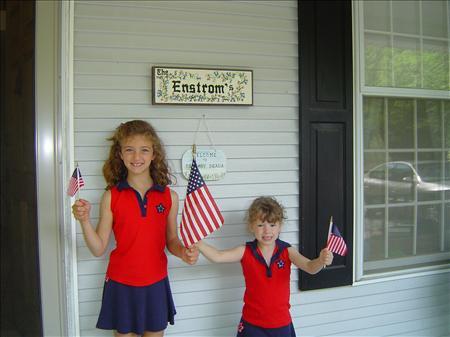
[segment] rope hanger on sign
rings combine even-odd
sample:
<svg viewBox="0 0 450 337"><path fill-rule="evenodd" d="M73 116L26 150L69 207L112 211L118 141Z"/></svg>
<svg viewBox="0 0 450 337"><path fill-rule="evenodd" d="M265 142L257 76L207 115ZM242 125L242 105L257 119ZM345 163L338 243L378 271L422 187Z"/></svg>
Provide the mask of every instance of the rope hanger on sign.
<svg viewBox="0 0 450 337"><path fill-rule="evenodd" d="M203 116L199 119L197 129L195 133L192 148L192 153L194 158L196 154L196 146L198 134L201 126L202 120L204 124L206 129L209 141L212 147L215 148L214 142L213 142L211 133L208 126L206 119L206 115L204 114L201 115Z"/></svg>

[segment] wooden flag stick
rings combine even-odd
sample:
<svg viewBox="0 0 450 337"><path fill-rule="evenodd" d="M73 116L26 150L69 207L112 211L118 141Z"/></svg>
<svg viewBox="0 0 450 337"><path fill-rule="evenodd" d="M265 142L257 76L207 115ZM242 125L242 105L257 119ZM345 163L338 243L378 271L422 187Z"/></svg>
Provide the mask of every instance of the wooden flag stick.
<svg viewBox="0 0 450 337"><path fill-rule="evenodd" d="M78 162L76 162L76 166L77 178L77 188L76 199L79 200L80 184L80 176L79 178L80 173L79 169Z"/></svg>
<svg viewBox="0 0 450 337"><path fill-rule="evenodd" d="M333 220L333 216L331 216L330 219L329 225L329 229L327 239L327 244L328 246L328 241L332 230Z"/></svg>
<svg viewBox="0 0 450 337"><path fill-rule="evenodd" d="M330 218L329 227L327 239L327 243L326 246L328 249L328 243L330 236L332 228L333 221L333 217L331 216ZM324 268L325 270L326 266L325 264L323 268Z"/></svg>

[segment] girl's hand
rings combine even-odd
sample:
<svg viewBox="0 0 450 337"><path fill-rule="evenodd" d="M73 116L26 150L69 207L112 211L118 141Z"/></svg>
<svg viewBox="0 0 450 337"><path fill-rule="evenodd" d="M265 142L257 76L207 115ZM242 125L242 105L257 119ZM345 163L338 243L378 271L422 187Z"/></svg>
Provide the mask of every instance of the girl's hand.
<svg viewBox="0 0 450 337"><path fill-rule="evenodd" d="M75 201L75 202L72 206L72 212L76 220L77 219L81 223L88 222L89 220L90 215L91 205L88 201L83 199L80 199Z"/></svg>
<svg viewBox="0 0 450 337"><path fill-rule="evenodd" d="M198 248L194 245L195 246L190 246L189 248L185 248L183 251L182 258L183 261L191 265L194 265L197 261L199 256L199 252Z"/></svg>
<svg viewBox="0 0 450 337"><path fill-rule="evenodd" d="M322 264L327 266L332 264L333 258L334 257L333 254L328 248L325 248L321 250L319 257L319 259L322 263Z"/></svg>

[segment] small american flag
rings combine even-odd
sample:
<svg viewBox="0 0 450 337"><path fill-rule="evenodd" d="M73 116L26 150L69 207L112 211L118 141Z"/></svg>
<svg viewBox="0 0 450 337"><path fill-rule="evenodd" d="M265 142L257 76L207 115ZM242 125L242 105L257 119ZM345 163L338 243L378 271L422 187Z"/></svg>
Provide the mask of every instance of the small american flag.
<svg viewBox="0 0 450 337"><path fill-rule="evenodd" d="M347 254L347 248L346 244L337 227L335 224L331 223L331 228L330 232L328 236L327 247L330 251L339 255L344 256Z"/></svg>
<svg viewBox="0 0 450 337"><path fill-rule="evenodd" d="M67 191L67 194L72 197L82 188L85 184L78 166L77 166L74 171L70 179L69 184Z"/></svg>
<svg viewBox="0 0 450 337"><path fill-rule="evenodd" d="M185 246L188 247L194 244L222 226L224 220L217 205L210 193L201 175L195 160L193 158L187 189L187 193L182 213L181 226L181 236Z"/></svg>

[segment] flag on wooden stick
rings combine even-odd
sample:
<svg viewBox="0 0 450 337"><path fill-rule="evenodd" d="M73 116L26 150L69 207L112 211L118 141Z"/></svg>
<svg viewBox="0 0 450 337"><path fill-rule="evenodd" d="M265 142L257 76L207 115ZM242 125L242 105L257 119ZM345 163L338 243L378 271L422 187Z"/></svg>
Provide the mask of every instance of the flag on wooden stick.
<svg viewBox="0 0 450 337"><path fill-rule="evenodd" d="M67 194L72 197L85 185L83 178L79 169L78 165L74 170L72 175L70 179L67 191Z"/></svg>
<svg viewBox="0 0 450 337"><path fill-rule="evenodd" d="M203 179L197 165L194 157L191 168L187 189L187 193L182 213L181 226L181 237L186 247L190 246L202 239L214 231L221 227L224 222L222 215L218 207L210 193L208 188Z"/></svg>
<svg viewBox="0 0 450 337"><path fill-rule="evenodd" d="M330 225L327 243L327 247L330 251L339 255L344 256L347 254L347 247L345 242L337 227L333 222L331 217L330 221Z"/></svg>

